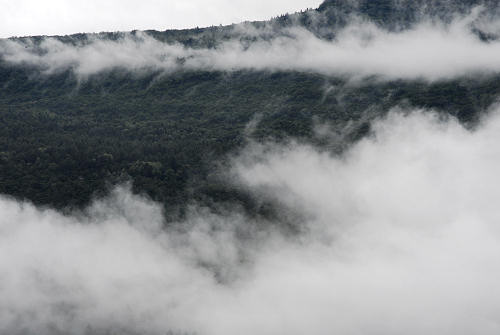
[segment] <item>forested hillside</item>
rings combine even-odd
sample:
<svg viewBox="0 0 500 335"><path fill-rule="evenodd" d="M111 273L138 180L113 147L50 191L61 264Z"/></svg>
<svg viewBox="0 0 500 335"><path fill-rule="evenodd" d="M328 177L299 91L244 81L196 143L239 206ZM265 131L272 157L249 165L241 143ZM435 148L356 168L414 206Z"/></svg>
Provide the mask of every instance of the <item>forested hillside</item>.
<svg viewBox="0 0 500 335"><path fill-rule="evenodd" d="M106 191L108 186L126 180L132 180L136 192L145 193L172 209L184 204L190 199L238 202L250 207L251 200L243 192L226 183L217 175L228 156L250 140L281 140L291 137L323 145L336 152L341 152L343 146L369 133L369 122L397 106L433 109L455 116L467 126L473 127L480 114L496 101L500 92L500 76L496 74L470 76L466 74L430 80L424 77L379 79L375 74L353 80L349 75L308 70L252 68L231 69L182 67L194 56L178 56L175 61L177 67L174 71L152 68L134 70L113 67L82 76L75 72L73 66L47 71L47 65L35 65L27 61L16 62L0 55L0 193L28 199L38 204L56 206L60 208L84 206L95 195ZM332 41L341 27L348 24L354 14L385 29L409 29L419 18L431 13L444 19L469 12L476 4L495 9L495 1L358 1L327 0L318 9L279 17L267 22L248 23L240 25L165 32L147 31L146 36L162 43L180 43L184 48L215 49L222 43L234 40L248 48L254 43L273 40L288 34L288 28L305 27L321 40ZM104 33L96 35L77 35L55 38L65 45L82 46L96 39L111 41L123 39L124 33ZM43 57L47 49L36 49L46 38L14 38L9 41L34 48L34 54ZM336 141L326 140L314 133L315 126L327 123L341 136ZM474 26L472 30L483 40L496 38L494 33Z"/></svg>

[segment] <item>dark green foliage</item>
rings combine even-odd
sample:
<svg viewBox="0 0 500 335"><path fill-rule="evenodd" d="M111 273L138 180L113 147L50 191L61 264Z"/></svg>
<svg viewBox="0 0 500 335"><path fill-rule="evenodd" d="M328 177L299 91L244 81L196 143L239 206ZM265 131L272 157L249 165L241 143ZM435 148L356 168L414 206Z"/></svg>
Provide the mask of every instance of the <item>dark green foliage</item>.
<svg viewBox="0 0 500 335"><path fill-rule="evenodd" d="M85 205L93 194L105 191L108 184L131 178L136 191L143 192L171 207L184 203L191 198L236 201L251 207L247 196L210 176L214 170L213 162L223 160L226 154L243 147L246 124L257 115L262 119L252 135L257 139L295 137L316 141L312 135L313 120L331 122L338 126L355 121L350 137L352 141L366 133L368 120L382 115L392 106L405 105L435 108L453 113L464 122L473 122L479 113L494 101L500 91L500 78L476 81L464 79L432 84L402 81L382 83L370 80L358 85L346 85L343 79L313 74L290 72L180 72L173 74L152 73L139 75L129 72L115 71L101 74L79 84L70 71L46 77L28 69L2 65L0 71L0 193L27 198L39 204L48 204L60 207Z"/></svg>
<svg viewBox="0 0 500 335"><path fill-rule="evenodd" d="M338 27L346 24L349 20L348 16L355 15L363 17L387 29L405 29L410 27L421 19L426 18L438 19L442 21L449 21L455 18L457 14L468 14L475 6L483 6L488 14L493 14L497 15L500 8L497 0L387 0L326 0L320 6L318 11L327 15L330 26Z"/></svg>

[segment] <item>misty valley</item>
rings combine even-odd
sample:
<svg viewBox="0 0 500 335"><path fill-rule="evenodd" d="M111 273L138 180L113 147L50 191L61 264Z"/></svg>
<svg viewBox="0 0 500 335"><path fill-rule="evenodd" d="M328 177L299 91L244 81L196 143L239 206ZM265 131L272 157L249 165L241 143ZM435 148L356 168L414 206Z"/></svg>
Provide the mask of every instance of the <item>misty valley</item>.
<svg viewBox="0 0 500 335"><path fill-rule="evenodd" d="M500 8L495 0L326 0L319 7L262 21L181 30L86 33L62 36L10 37L0 41L0 334L19 335L302 334L498 334L500 330L500 213L496 202L500 197Z"/></svg>

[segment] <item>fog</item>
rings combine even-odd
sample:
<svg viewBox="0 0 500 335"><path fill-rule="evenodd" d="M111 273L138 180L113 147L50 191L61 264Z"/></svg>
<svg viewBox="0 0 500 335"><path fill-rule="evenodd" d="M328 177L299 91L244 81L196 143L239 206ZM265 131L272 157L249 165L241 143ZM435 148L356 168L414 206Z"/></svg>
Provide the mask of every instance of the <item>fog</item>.
<svg viewBox="0 0 500 335"><path fill-rule="evenodd" d="M497 334L500 330L500 292L497 288L500 275L499 181L500 157L500 110L495 107L474 131L464 129L455 119L439 117L431 111L392 110L385 118L374 121L371 134L339 155L292 139L286 142L252 143L232 158L227 179L258 197L279 204L284 218L297 227L294 233L287 233L274 222L261 222L247 217L237 209L215 213L199 204L192 204L185 220L166 224L160 205L130 192L127 185L119 186L107 197L95 200L86 210L67 214L4 197L0 201L0 332L10 334L343 334Z"/></svg>
<svg viewBox="0 0 500 335"><path fill-rule="evenodd" d="M465 17L458 17L448 24L437 21L425 20L408 30L388 31L358 18L353 18L351 24L336 33L336 38L331 41L319 38L308 30L295 26L277 33L269 27L258 29L248 24L237 25L234 29L235 36L247 36L242 42L237 37L221 43L215 48L210 49L185 47L179 44L169 44L161 42L143 33L127 34L115 41L102 39L95 35L90 35L90 42L75 45L65 44L53 38L45 38L38 47L33 41L0 40L0 58L11 64L34 66L46 74L71 69L81 78L118 68L135 71L159 71L170 72L182 69L232 71L245 69L273 71L290 70L363 78L371 75L383 79L422 79L431 81L471 75L479 76L495 74L500 71L500 40L483 41L473 32L475 28L491 34L498 31L496 22L481 14L484 10L479 6ZM248 38L256 39L251 43L247 42ZM262 36L275 36L269 39Z"/></svg>

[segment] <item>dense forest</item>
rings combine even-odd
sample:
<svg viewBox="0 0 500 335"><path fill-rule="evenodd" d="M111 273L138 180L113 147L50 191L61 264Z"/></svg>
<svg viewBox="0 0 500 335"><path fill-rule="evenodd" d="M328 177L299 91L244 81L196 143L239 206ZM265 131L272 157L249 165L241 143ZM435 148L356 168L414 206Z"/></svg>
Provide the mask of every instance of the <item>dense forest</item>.
<svg viewBox="0 0 500 335"><path fill-rule="evenodd" d="M370 120L381 116L393 107L406 106L436 110L455 116L469 127L473 127L479 115L498 99L500 91L500 75L490 75L472 79L466 76L429 82L424 79L394 79L382 81L368 77L353 85L347 77L303 71L236 70L232 71L183 69L168 73L153 69L139 73L120 68L99 73L82 80L70 69L42 75L34 66L14 64L0 58L0 193L32 201L36 204L68 208L84 206L93 197L106 191L110 185L132 180L134 192L147 194L153 199L164 203L167 210L178 210L191 199L206 202L237 202L250 208L254 205L246 192L224 182L218 173L228 156L251 140L280 140L291 137L325 146L336 152L341 152L346 140L353 142L370 132ZM422 7L421 2L411 1L353 1L327 0L317 9L278 17L268 22L247 23L256 27L267 26L265 38L272 39L290 25L305 26L322 39L333 39L338 26L346 25L348 16L355 13L389 29L406 29L425 9L440 16L439 8L446 8L447 0L432 2L434 8ZM178 42L186 46L198 48L215 48L221 41L234 39L251 41L257 37L247 37L233 26L162 32L148 30L148 35L162 42ZM343 133L343 142L324 141L313 132L317 123L329 123ZM462 12L474 5L495 6L494 1L455 1L456 12ZM71 44L91 39L92 33L57 37L63 43ZM25 43L39 43L44 37L11 39ZM110 39L117 38L123 33L101 33L100 38ZM483 39L496 37L478 31Z"/></svg>

